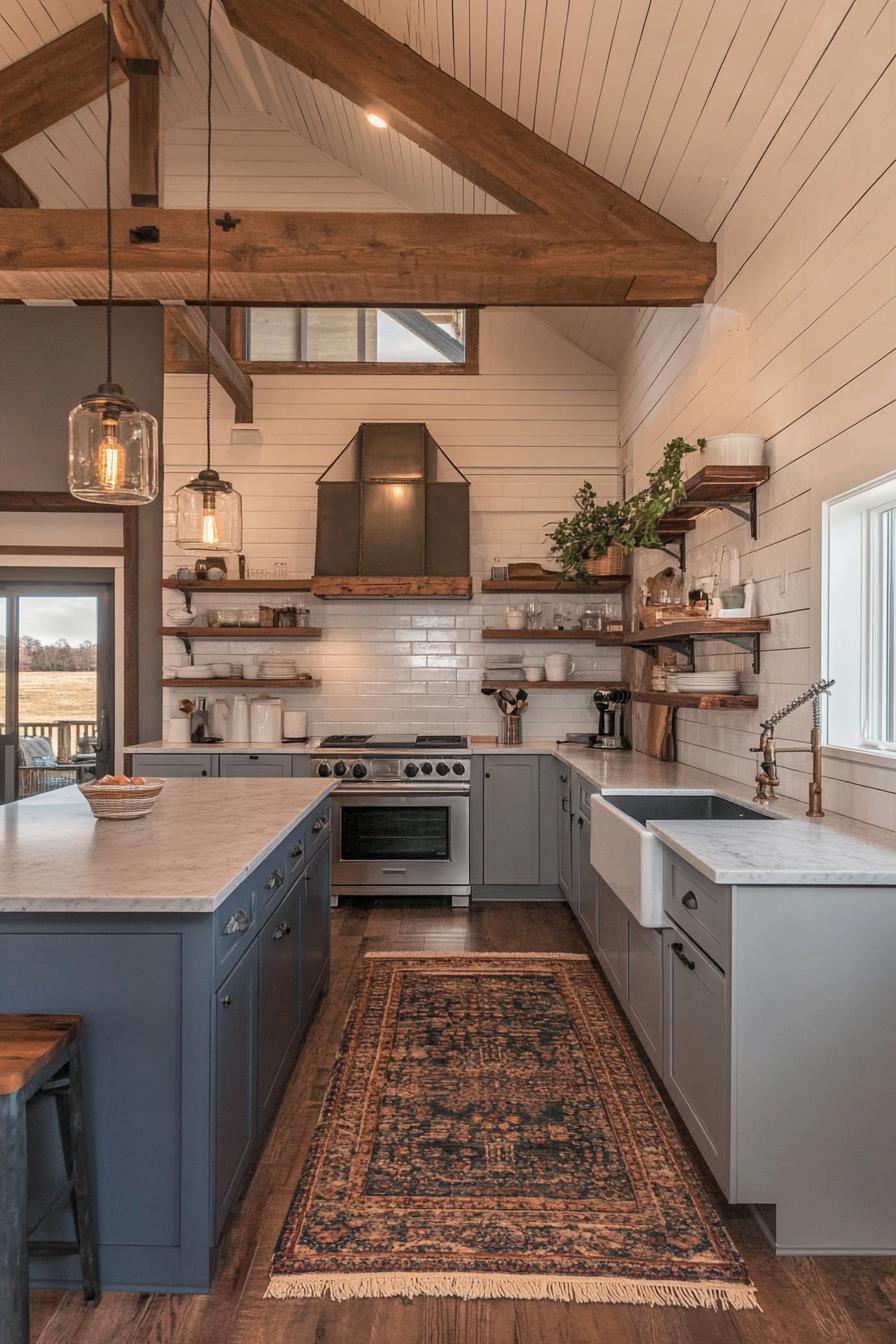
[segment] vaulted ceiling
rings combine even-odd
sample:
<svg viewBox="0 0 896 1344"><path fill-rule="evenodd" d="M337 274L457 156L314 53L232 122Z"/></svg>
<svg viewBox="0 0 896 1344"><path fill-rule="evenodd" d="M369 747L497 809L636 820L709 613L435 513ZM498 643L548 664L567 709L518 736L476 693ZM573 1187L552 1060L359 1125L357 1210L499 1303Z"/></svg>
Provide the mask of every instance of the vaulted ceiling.
<svg viewBox="0 0 896 1344"><path fill-rule="evenodd" d="M698 237L712 238L733 201L731 195L774 131L767 116L785 71L798 61L811 65L852 8L850 0L350 0L352 6L433 63L583 163ZM218 114L264 113L413 210L496 214L505 208L392 130L374 130L359 108L235 32L220 8L215 15L217 54L214 106ZM102 197L102 107L95 103L6 155L45 206L98 205ZM194 121L203 106L203 12L198 0L167 0L165 26L173 54L173 70L164 83L164 121L171 127ZM0 7L0 66L10 63L103 9L100 0L2 0ZM542 312L559 330L598 357L615 363L634 314L580 309ZM115 203L126 204L126 88L116 89Z"/></svg>

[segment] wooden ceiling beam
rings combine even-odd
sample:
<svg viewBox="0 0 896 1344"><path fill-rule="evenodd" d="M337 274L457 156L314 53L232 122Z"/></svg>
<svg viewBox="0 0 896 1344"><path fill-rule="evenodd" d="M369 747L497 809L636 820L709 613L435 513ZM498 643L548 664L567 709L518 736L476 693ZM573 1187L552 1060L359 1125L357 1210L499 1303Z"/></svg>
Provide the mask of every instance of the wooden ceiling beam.
<svg viewBox="0 0 896 1344"><path fill-rule="evenodd" d="M597 175L391 36L342 0L222 0L232 26L286 62L346 96L365 111L379 113L389 125L516 212L540 211L565 220L597 239L618 241L639 239L684 243L692 241L687 233L610 182Z"/></svg>
<svg viewBox="0 0 896 1344"><path fill-rule="evenodd" d="M234 210L238 225L229 231L215 229L213 256L213 297L221 303L303 303L414 306L431 304L588 305L661 304L682 305L700 302L715 271L715 247L710 243L603 241L591 239L542 214L487 216L373 212L305 212ZM104 217L101 210L42 210L38 212L9 210L0 215L0 299L47 298L102 299L105 285ZM204 294L205 238L204 210L115 210L113 236L116 296L123 299L200 301ZM141 224L159 228L159 242L131 242L130 232Z"/></svg>
<svg viewBox="0 0 896 1344"><path fill-rule="evenodd" d="M30 209L39 207L39 200L5 158L0 157L0 208L7 208Z"/></svg>
<svg viewBox="0 0 896 1344"><path fill-rule="evenodd" d="M128 59L127 66L129 86L129 193L132 206L158 206L160 202L160 170L161 110L159 64L156 60Z"/></svg>
<svg viewBox="0 0 896 1344"><path fill-rule="evenodd" d="M101 96L105 89L106 43L106 22L100 14L36 51L0 71L0 154L52 126ZM112 87L122 84L127 75L117 55L112 70Z"/></svg>
<svg viewBox="0 0 896 1344"><path fill-rule="evenodd" d="M251 423L253 419L254 390L251 377L236 364L224 343L212 326L209 343L212 375L235 404L235 421L239 423ZM172 304L165 308L166 336L166 345L171 332L183 338L194 352L204 363L206 352L206 339L208 328L204 312L197 308L184 305Z"/></svg>
<svg viewBox="0 0 896 1344"><path fill-rule="evenodd" d="M163 4L158 0L111 0L111 12L113 29L120 51L129 60L150 60L158 62L163 73L169 74L171 66L171 51L163 30Z"/></svg>

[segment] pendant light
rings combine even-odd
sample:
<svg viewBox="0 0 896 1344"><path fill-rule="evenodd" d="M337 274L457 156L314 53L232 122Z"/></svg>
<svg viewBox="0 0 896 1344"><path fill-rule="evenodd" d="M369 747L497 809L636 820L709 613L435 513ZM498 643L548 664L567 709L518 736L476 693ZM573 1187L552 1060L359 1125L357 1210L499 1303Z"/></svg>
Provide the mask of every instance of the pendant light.
<svg viewBox="0 0 896 1344"><path fill-rule="evenodd" d="M113 505L150 503L158 491L158 425L154 417L137 406L112 379L112 315L113 269L111 179L112 102L111 95L112 29L109 7L110 0L106 0L106 126L105 157L107 281L106 316L106 377L94 393L84 396L69 415L68 480L71 495L88 501Z"/></svg>
<svg viewBox="0 0 896 1344"><path fill-rule="evenodd" d="M176 543L182 549L240 552L242 548L242 498L229 481L222 480L211 464L211 332L212 218L211 195L212 151L212 14L213 0L209 0L207 14L207 134L206 157L207 180L206 187L206 283L205 302L206 336L205 360L206 366L206 396L205 417L206 439L206 465L194 478L176 491Z"/></svg>

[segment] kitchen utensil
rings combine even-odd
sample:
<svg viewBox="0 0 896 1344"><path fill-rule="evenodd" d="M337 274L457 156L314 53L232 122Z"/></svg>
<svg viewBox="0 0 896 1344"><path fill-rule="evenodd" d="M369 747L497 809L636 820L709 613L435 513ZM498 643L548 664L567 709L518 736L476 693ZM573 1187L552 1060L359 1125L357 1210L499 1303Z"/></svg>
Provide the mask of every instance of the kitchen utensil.
<svg viewBox="0 0 896 1344"><path fill-rule="evenodd" d="M569 680L575 671L575 663L569 655L564 653L553 653L546 656L544 661L546 681L556 682Z"/></svg>
<svg viewBox="0 0 896 1344"><path fill-rule="evenodd" d="M283 716L283 736L285 741L300 741L307 739L307 722L308 718L307 711L285 710Z"/></svg>
<svg viewBox="0 0 896 1344"><path fill-rule="evenodd" d="M190 740L194 743L202 743L215 742L219 740L211 733L209 719L209 711L206 697L201 696L196 699L194 707L190 717Z"/></svg>
<svg viewBox="0 0 896 1344"><path fill-rule="evenodd" d="M282 702L279 698L262 695L250 701L249 713L250 741L254 743L282 743Z"/></svg>
<svg viewBox="0 0 896 1344"><path fill-rule="evenodd" d="M246 695L238 694L233 697L230 714L230 724L231 740L235 742L249 742L249 716L248 701Z"/></svg>
<svg viewBox="0 0 896 1344"><path fill-rule="evenodd" d="M166 614L171 624L178 626L190 626L196 619L198 614L190 612L183 608L166 609Z"/></svg>
<svg viewBox="0 0 896 1344"><path fill-rule="evenodd" d="M87 783L78 786L97 819L123 820L144 817L151 811L155 800L164 787L165 780L160 778L144 778L142 783L113 784Z"/></svg>
<svg viewBox="0 0 896 1344"><path fill-rule="evenodd" d="M526 629L526 613L523 607L512 606L505 609L505 622L508 629Z"/></svg>
<svg viewBox="0 0 896 1344"><path fill-rule="evenodd" d="M189 719L181 715L175 718L171 718L166 721L164 735L165 741L173 743L184 744L189 743Z"/></svg>

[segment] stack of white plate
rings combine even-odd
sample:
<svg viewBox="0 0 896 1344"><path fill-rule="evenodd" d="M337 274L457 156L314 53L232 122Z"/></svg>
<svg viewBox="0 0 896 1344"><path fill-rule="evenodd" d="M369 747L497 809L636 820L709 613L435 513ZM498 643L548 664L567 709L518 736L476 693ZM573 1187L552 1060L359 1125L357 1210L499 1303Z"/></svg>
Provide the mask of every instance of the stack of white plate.
<svg viewBox="0 0 896 1344"><path fill-rule="evenodd" d="M696 693L726 695L740 693L740 675L735 671L706 672L698 671L689 673L681 672L666 678L669 689L684 693Z"/></svg>
<svg viewBox="0 0 896 1344"><path fill-rule="evenodd" d="M263 659L260 663L259 670L259 678L267 680L287 680L296 678L296 663L294 659L278 657L278 658Z"/></svg>

